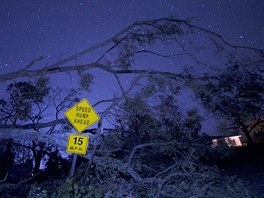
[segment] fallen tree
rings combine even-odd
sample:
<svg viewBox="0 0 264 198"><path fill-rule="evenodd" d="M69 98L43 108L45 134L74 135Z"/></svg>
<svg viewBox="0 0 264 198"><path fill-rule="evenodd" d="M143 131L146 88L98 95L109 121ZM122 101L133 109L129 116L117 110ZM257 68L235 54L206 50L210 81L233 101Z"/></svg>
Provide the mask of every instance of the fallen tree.
<svg viewBox="0 0 264 198"><path fill-rule="evenodd" d="M93 193L99 190L101 194L111 193L120 196L126 193L137 196L145 193L155 197L168 196L172 193L171 189L179 189L181 192L175 191L176 195L205 195L215 193L224 193L223 189L218 186L219 176L217 170L200 162L201 155L196 153L210 148L199 138L201 119L195 110L191 109L177 111L180 107L175 101L179 94L187 88L193 88L194 83L214 78L235 53L238 61L244 53L259 57L264 50L234 45L227 42L219 35L204 28L193 25L190 21L171 18L163 18L154 20L139 21L125 28L107 40L49 65L42 63L46 59L41 56L27 65L21 70L0 75L0 82L10 82L10 93L16 93L15 100L11 94L9 99L2 99L0 105L0 138L10 137L15 139L23 137L52 144L59 148L63 147L67 139L61 139L67 134L63 128L71 129L62 112L79 100L76 96L80 91L87 93L91 84L96 79L96 71L103 72L112 78L117 89L112 98L100 99L92 105L96 108L104 104L103 110L99 113L101 118L93 138L94 143L93 148L89 153L90 163L78 172L75 179L68 181L85 180L90 173L93 178L86 180L88 188ZM79 82L78 89L69 91L53 92L48 82L59 73L66 74L71 77L78 76ZM101 132L106 122L112 123L116 133L104 136ZM35 98L35 93L39 91L38 81L44 84L49 90L40 98ZM231 181L229 195L233 193L239 194L240 183ZM214 61L204 60L203 54L214 55ZM16 107L21 101L22 95L25 99L23 105L24 112ZM25 82L25 77L40 78L35 82ZM103 174L102 178L106 178L102 186L97 187L102 179L94 174ZM62 189L62 193L69 193L67 185L72 187L72 183L66 183L66 188ZM162 65L156 65L158 59L164 61ZM108 141L112 140L116 147L112 148ZM93 171L93 163L97 164L98 170ZM56 139L58 131L63 131L60 137ZM148 163L157 160L154 167ZM143 98L145 103L141 103L137 98ZM151 158L155 152L159 158ZM131 112L133 105L139 107ZM112 186L110 181L118 179ZM33 69L37 63L40 69ZM129 112L122 115L116 112ZM24 88L29 86L33 91ZM161 161L164 156L167 162ZM185 188L194 190L187 192ZM120 157L114 157L110 155L117 155ZM12 84L14 80L19 82ZM157 111L156 105L160 105ZM21 92L26 93L26 97ZM9 102L13 100L17 103ZM126 108L127 104L131 108Z"/></svg>

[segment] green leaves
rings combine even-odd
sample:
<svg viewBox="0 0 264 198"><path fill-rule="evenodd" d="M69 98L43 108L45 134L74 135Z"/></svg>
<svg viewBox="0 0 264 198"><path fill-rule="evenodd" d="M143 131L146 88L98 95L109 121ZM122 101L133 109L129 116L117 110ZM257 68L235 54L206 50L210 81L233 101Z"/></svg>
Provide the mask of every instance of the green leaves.
<svg viewBox="0 0 264 198"><path fill-rule="evenodd" d="M179 93L181 89L181 85L180 81L176 81L165 76L157 74L154 74L149 76L147 84L142 88L141 93L143 96L148 98L151 97L160 97L170 95L175 96Z"/></svg>
<svg viewBox="0 0 264 198"><path fill-rule="evenodd" d="M25 121L29 120L32 115L33 117L33 107L34 105L38 105L44 101L45 97L47 97L50 91L49 83L49 79L47 78L41 78L34 82L25 82L25 81L13 83L9 84L6 89L9 94L9 98L7 101L3 100L2 100L1 104L2 108L1 107L0 111L4 119L1 121L6 123L10 121L12 124L16 124L18 120Z"/></svg>
<svg viewBox="0 0 264 198"><path fill-rule="evenodd" d="M88 91L93 81L94 77L92 74L86 73L88 74L81 74L80 79L81 77L80 81L81 87L86 91Z"/></svg>
<svg viewBox="0 0 264 198"><path fill-rule="evenodd" d="M9 92L11 100L14 102L19 101L26 100L30 100L36 102L43 102L43 98L49 94L50 87L48 85L49 79L45 78L39 78L36 83L28 82L22 82L12 83L9 85L8 86L6 90Z"/></svg>

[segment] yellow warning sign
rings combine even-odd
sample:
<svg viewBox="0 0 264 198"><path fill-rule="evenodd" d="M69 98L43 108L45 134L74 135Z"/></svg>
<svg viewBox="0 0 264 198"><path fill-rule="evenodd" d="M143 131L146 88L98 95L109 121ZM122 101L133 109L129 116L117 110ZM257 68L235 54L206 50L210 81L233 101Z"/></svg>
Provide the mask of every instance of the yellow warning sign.
<svg viewBox="0 0 264 198"><path fill-rule="evenodd" d="M67 152L81 154L86 154L89 137L88 136L84 136L76 134L70 134L68 140L67 148Z"/></svg>
<svg viewBox="0 0 264 198"><path fill-rule="evenodd" d="M88 101L87 99L83 99L78 103L73 106L65 112L65 115L70 122L73 126L78 132L82 132L90 126L99 120L100 118L95 111Z"/></svg>

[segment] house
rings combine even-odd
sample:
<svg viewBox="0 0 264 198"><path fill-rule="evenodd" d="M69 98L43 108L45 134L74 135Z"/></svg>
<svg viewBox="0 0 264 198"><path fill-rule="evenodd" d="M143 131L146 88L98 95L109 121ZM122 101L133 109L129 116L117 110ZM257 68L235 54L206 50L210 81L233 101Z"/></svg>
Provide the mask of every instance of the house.
<svg viewBox="0 0 264 198"><path fill-rule="evenodd" d="M242 135L236 135L232 136L214 136L212 140L212 147L214 148L218 146L222 146L235 147L240 147L245 146L247 145L246 140L246 138Z"/></svg>

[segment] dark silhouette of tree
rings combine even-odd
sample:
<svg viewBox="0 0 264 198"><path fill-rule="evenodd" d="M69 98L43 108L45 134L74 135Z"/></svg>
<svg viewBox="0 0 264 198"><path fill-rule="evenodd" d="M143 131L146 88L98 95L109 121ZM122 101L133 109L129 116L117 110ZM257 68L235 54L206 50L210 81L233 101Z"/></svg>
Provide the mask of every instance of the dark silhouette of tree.
<svg viewBox="0 0 264 198"><path fill-rule="evenodd" d="M6 100L2 99L1 102L1 106L0 110L1 116L1 123L6 125L7 124L17 125L19 121L25 121L32 120L33 123L38 123L41 118L40 114L42 113L33 108L37 108L42 103L49 93L50 88L48 85L48 79L40 78L35 84L31 82L22 82L12 83L8 85L6 90L10 97Z"/></svg>
<svg viewBox="0 0 264 198"><path fill-rule="evenodd" d="M6 177L8 171L10 167L12 167L14 163L14 158L15 156L13 151L12 150L12 146L13 140L11 139L7 139L9 140L3 140L1 141L0 164L0 176L1 180Z"/></svg>
<svg viewBox="0 0 264 198"><path fill-rule="evenodd" d="M264 121L264 71L261 66L263 66L263 58L255 62L249 60L245 60L242 62L234 61L229 64L218 73L214 75L208 75L198 81L194 81L193 86L196 94L207 110L214 113L220 117L227 119L230 124L226 130L230 129L243 132L247 138L249 144L253 144L252 132L262 125Z"/></svg>

